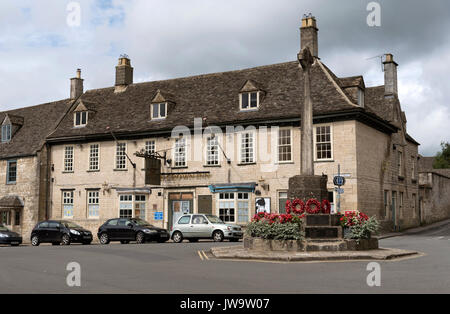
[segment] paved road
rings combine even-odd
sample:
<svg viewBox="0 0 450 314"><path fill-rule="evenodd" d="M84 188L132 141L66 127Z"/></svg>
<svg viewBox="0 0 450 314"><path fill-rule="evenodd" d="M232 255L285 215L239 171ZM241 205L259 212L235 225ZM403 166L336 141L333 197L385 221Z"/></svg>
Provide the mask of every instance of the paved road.
<svg viewBox="0 0 450 314"><path fill-rule="evenodd" d="M174 244L175 243L135 245L126 245L114 244L107 246L94 245L90 246L73 245L69 247L55 247L49 246L12 248L8 247L0 247L0 293L150 293L309 293L450 293L450 223L436 230L381 240L381 246L404 249L417 250L426 254L422 257L392 262L381 262L381 287L369 288L366 283L368 262L297 263L297 264L215 260L206 258L198 253L218 244L209 242ZM66 284L66 265L71 262L78 262L81 266L81 288L69 288ZM226 242L219 245L237 245Z"/></svg>

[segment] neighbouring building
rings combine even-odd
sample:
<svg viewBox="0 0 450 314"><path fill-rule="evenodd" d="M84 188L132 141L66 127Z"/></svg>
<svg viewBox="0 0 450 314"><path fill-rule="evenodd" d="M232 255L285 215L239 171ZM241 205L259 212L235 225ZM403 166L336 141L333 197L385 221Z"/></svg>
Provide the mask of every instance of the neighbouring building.
<svg viewBox="0 0 450 314"><path fill-rule="evenodd" d="M450 218L450 169L434 169L433 165L435 158L433 157L426 157L420 156L419 163L419 202L420 224L428 224L443 220Z"/></svg>
<svg viewBox="0 0 450 314"><path fill-rule="evenodd" d="M144 83L133 83L133 68L128 57L122 56L116 68L115 86L80 93L61 122L47 138L50 155L49 193L51 197L49 213L53 219L70 219L94 231L109 217L141 217L156 225L170 228L174 220L184 213L212 213L230 223L247 224L257 209L283 213L286 202L289 178L300 173L300 118L303 104L304 86L302 71L296 61L241 70ZM406 115L401 108L397 90L397 64L391 54L387 54L384 63L385 82L384 86L366 87L363 76L339 78L319 59L318 32L315 17L302 19L300 48L309 47L315 59L311 72L311 79L314 114L314 148L315 174L328 174L329 199L335 206L336 196L333 180L339 166L347 180L341 199L342 211L359 210L378 217L387 229L402 229L418 225L420 221L418 207L419 193L417 165L419 144L406 132ZM167 157L162 162L161 185L145 185L144 160L134 154L141 151ZM77 84L83 84L79 75L77 81L73 81L73 90L80 91Z"/></svg>
<svg viewBox="0 0 450 314"><path fill-rule="evenodd" d="M0 146L0 223L19 233L24 237L24 241L28 241L32 229L38 221L46 219L49 215L48 164L49 152L45 143L46 138L71 106L71 99L59 101L10 111L0 112L0 133L1 137Z"/></svg>

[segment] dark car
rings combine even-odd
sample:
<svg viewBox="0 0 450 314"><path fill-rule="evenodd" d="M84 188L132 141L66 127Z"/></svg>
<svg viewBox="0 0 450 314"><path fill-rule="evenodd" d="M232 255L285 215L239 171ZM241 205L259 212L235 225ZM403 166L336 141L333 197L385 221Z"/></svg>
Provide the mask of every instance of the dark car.
<svg viewBox="0 0 450 314"><path fill-rule="evenodd" d="M18 234L6 228L4 225L0 224L0 244L4 244L14 246L19 246L22 242L22 237Z"/></svg>
<svg viewBox="0 0 450 314"><path fill-rule="evenodd" d="M76 224L72 222L68 221L45 221L37 224L33 230L31 234L31 242L33 246L37 246L42 243L51 243L54 245L69 245L72 243L80 243L86 245L91 244L93 237L91 232Z"/></svg>
<svg viewBox="0 0 450 314"><path fill-rule="evenodd" d="M138 218L127 219L123 218L119 218L115 219L111 219L105 222L98 230L98 237L101 244L108 244L112 241L119 241L123 244L127 244L131 241L135 241L140 244L150 241L155 241L161 243L168 241L170 237L169 232L163 228L158 228L143 220Z"/></svg>

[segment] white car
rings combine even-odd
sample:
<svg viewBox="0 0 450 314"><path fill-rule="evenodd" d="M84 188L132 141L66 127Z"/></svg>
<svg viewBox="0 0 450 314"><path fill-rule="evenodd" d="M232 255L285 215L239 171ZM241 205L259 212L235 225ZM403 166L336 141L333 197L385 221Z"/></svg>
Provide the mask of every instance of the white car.
<svg viewBox="0 0 450 314"><path fill-rule="evenodd" d="M188 239L191 242L195 242L201 239L212 239L216 242L222 242L225 238L232 242L236 242L243 238L243 232L241 227L237 225L225 224L221 219L214 215L194 214L188 214L180 217L172 228L171 235L172 240L177 243L181 243L184 239Z"/></svg>

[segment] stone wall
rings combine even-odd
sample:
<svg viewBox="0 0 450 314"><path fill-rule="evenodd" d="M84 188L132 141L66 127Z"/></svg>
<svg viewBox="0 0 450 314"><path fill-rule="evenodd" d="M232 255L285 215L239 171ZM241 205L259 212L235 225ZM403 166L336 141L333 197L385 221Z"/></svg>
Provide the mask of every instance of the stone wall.
<svg viewBox="0 0 450 314"><path fill-rule="evenodd" d="M39 208L40 204L39 197L39 175L40 171L39 162L39 156L14 159L17 160L17 182L14 184L5 184L6 180L7 160L0 160L0 198L4 196L18 196L24 201L24 208L20 210L21 212L21 226L14 226L14 211L11 216L11 226L7 226L14 231L22 235L24 242L28 242L32 231L39 219Z"/></svg>
<svg viewBox="0 0 450 314"><path fill-rule="evenodd" d="M429 172L419 173L420 191L420 215L422 224L429 224L450 218L450 178L436 173Z"/></svg>

